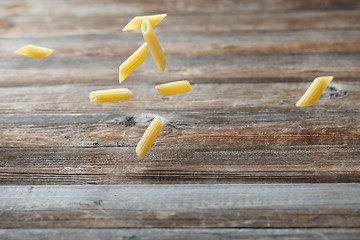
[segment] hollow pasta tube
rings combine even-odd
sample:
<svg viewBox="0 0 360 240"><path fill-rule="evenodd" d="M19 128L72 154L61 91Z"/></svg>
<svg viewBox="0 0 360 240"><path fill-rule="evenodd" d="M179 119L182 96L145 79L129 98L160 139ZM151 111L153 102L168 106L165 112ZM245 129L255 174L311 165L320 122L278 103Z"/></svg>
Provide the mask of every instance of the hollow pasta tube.
<svg viewBox="0 0 360 240"><path fill-rule="evenodd" d="M129 99L133 96L133 94L129 89L125 88L119 88L121 89L116 89L102 90L90 92L89 97L90 101L98 103L111 102L128 100Z"/></svg>
<svg viewBox="0 0 360 240"><path fill-rule="evenodd" d="M134 17L122 30L123 31L125 31L139 29L141 28L142 21L146 19L150 22L151 26L154 27L164 19L167 15L168 14L157 14L157 15L139 16Z"/></svg>
<svg viewBox="0 0 360 240"><path fill-rule="evenodd" d="M154 32L152 27L147 19L144 19L142 23L141 28L143 36L148 45L150 52L158 68L161 72L164 72L166 65L166 60L163 52L156 36Z"/></svg>
<svg viewBox="0 0 360 240"><path fill-rule="evenodd" d="M326 88L329 83L333 80L333 76L322 76L324 77L319 77L314 79L314 80L302 97L299 100L296 104L297 107L303 107L315 104L315 103L322 93Z"/></svg>
<svg viewBox="0 0 360 240"><path fill-rule="evenodd" d="M28 45L23 47L13 52L16 54L22 55L24 56L31 57L36 59L40 59L45 57L49 55L54 52L54 50L37 46L30 44Z"/></svg>
<svg viewBox="0 0 360 240"><path fill-rule="evenodd" d="M181 81L178 81L164 84L158 85L155 87L162 97L188 92L192 91L192 88L189 82L185 80Z"/></svg>
<svg viewBox="0 0 360 240"><path fill-rule="evenodd" d="M129 58L120 65L119 70L119 83L121 83L138 67L146 60L147 56L147 44L146 42L140 46Z"/></svg>
<svg viewBox="0 0 360 240"><path fill-rule="evenodd" d="M147 153L150 149L161 130L164 125L164 121L158 116L156 116L150 124L143 135L138 144L136 148L136 152L139 158L144 158Z"/></svg>

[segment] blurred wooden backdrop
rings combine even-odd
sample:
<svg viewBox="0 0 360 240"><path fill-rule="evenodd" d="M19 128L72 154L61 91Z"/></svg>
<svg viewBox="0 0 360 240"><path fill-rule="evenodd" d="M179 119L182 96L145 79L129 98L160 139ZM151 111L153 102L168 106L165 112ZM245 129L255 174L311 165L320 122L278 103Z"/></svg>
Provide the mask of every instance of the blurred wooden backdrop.
<svg viewBox="0 0 360 240"><path fill-rule="evenodd" d="M259 0L255 1L219 0L90 1L0 0L0 193L0 239L108 239L112 238L135 239L222 239L360 239L360 1L356 0ZM154 28L167 59L166 73L159 73L151 56L123 82L122 87L130 88L135 95L131 100L117 103L91 104L88 99L89 91L118 88L118 66L144 42L140 31L122 32L122 28L136 15L165 13L169 15ZM136 145L154 115L161 115L167 123L145 159L138 159L135 152ZM314 78L322 75L334 75L335 79L325 91L314 107L296 108L295 104ZM155 89L154 85L182 79L189 79L194 89L189 93L161 98ZM54 49L54 53L45 59L35 60L12 54L14 50L30 43Z"/></svg>

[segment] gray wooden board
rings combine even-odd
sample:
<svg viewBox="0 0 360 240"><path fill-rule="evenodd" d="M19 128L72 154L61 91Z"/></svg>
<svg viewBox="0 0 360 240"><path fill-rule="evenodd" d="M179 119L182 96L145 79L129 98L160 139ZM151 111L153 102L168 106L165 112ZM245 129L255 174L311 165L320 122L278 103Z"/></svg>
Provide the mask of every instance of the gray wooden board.
<svg viewBox="0 0 360 240"><path fill-rule="evenodd" d="M210 227L223 228L236 228L240 227L261 228L317 228L321 227L356 228L360 227L360 184L289 184L281 185L263 184L235 185L117 185L95 186L4 186L0 187L0 228L138 228L206 228Z"/></svg>
<svg viewBox="0 0 360 240"><path fill-rule="evenodd" d="M98 240L123 239L124 240L149 240L158 239L162 240L175 239L175 240L186 239L202 240L235 239L264 240L275 239L298 240L344 240L358 240L360 235L360 230L356 229L119 229L95 229L91 230L77 229L9 229L5 230L0 230L0 238L3 240L42 240L46 239L57 240L71 240L75 239Z"/></svg>
<svg viewBox="0 0 360 240"><path fill-rule="evenodd" d="M347 30L310 30L275 32L230 32L226 34L222 34L210 32L203 32L198 34L186 31L180 34L176 32L162 33L158 33L158 38L161 39L161 45L166 56L181 55L186 51L186 55L202 55L209 56L213 55L246 54L289 54L320 53L356 53L360 52L360 34L358 30L354 29ZM143 37L137 32L121 32L110 34L103 33L85 34L64 34L53 36L0 36L2 47L0 50L0 57L6 59L19 59L18 55L12 54L12 51L31 42L36 43L41 46L50 46L55 50L55 54L49 58L73 58L84 57L95 59L101 57L127 57L144 42Z"/></svg>
<svg viewBox="0 0 360 240"><path fill-rule="evenodd" d="M244 145L210 147L200 145L190 146L177 145L169 149L165 143L160 146L154 146L145 159L138 159L135 153L135 146L128 146L120 141L118 147L99 147L94 143L92 147L64 147L0 148L0 152L3 158L0 162L0 184L52 184L97 184L156 183L160 184L169 183L294 183L307 182L311 183L332 182L360 182L359 165L360 145L331 145L293 146L281 145L273 146L259 145L255 147Z"/></svg>
<svg viewBox="0 0 360 240"><path fill-rule="evenodd" d="M166 12L173 17L167 19L157 26L156 31L161 32L165 31L186 32L203 32L258 31L279 31L317 29L356 29L360 27L359 5L358 1L296 1L289 3L283 0L267 3L263 0L253 4L242 1L228 1L224 5L223 1L199 1L198 5L191 1L181 1L177 4L172 1L165 5L163 1L158 1L149 3L145 1L135 1L131 3L119 2L112 2L105 4L101 1L71 1L71 9L68 2L58 0L49 2L42 0L41 2L32 0L33 1L16 1L3 7L3 17L1 35L51 35L79 33L89 33L120 32L130 19L137 15L143 15ZM22 9L27 9L26 13Z"/></svg>
<svg viewBox="0 0 360 240"><path fill-rule="evenodd" d="M195 83L257 83L280 82L311 82L316 76L327 75L335 75L339 81L357 81L360 70L360 53L337 53L315 54L309 54L249 54L243 55L239 54L217 55L206 56L202 55L196 56L167 56L167 70L160 75L153 60L146 61L127 78L126 83L133 82L139 84L146 82L154 85L171 81L186 79ZM70 58L53 58L49 55L49 58L34 62L33 59L25 59L20 57L16 59L0 59L1 85L7 86L23 84L39 84L88 83L92 86L103 83L118 84L118 76L119 66L127 57Z"/></svg>

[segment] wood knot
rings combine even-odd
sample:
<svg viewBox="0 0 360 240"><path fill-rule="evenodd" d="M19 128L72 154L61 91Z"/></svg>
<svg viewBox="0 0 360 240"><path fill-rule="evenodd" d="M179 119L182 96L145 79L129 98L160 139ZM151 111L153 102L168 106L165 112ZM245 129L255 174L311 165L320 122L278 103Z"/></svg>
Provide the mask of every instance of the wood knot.
<svg viewBox="0 0 360 240"><path fill-rule="evenodd" d="M126 117L124 121L120 122L120 124L124 125L126 127L132 127L136 125L136 122L134 117Z"/></svg>
<svg viewBox="0 0 360 240"><path fill-rule="evenodd" d="M345 96L348 94L348 90L342 89L341 88L337 86L331 85L326 88L325 94L324 96L331 98L337 98Z"/></svg>

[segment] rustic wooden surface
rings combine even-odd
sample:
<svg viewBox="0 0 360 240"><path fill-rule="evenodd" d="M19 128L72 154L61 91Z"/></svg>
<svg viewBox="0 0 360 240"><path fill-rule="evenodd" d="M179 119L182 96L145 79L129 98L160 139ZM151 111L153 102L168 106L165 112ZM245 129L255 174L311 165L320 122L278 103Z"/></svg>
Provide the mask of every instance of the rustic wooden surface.
<svg viewBox="0 0 360 240"><path fill-rule="evenodd" d="M161 229L105 229L95 229L91 230L75 229L47 230L49 229L34 230L30 229L14 230L10 229L8 230L0 230L0 236L2 239L21 240L42 240L46 239L61 240L85 239L90 240L95 240L99 239L104 240L116 239L147 240L159 239L163 240L174 239L206 239L210 240L227 239L254 239L258 240L281 239L302 240L300 239L315 240L323 239L330 240L339 240L343 239L350 240L358 240L359 230L349 229L340 229L336 230L328 229L235 229Z"/></svg>
<svg viewBox="0 0 360 240"><path fill-rule="evenodd" d="M71 0L0 0L0 185L0 239L220 239L360 239L360 1L356 0L242 0L179 0L129 1ZM161 13L169 14L155 29L167 59L167 70L160 74L150 56L122 85L135 93L131 100L117 103L99 104L90 103L87 96L90 91L118 87L118 67L143 41L140 31L122 32L123 27L133 16ZM148 155L143 159L138 159L135 152L136 144L154 115L161 115L167 122ZM334 75L335 79L325 91L315 106L296 109L295 104L314 78L321 75ZM194 92L161 98L154 85L182 79L190 80ZM15 49L30 43L55 49L55 53L41 61L12 54Z"/></svg>
<svg viewBox="0 0 360 240"><path fill-rule="evenodd" d="M50 228L55 227L72 228L211 228L320 228L338 227L343 228L360 228L360 184L300 184L296 185L288 184L226 184L180 185L176 184L166 185L110 185L88 186L5 186L0 189L1 211L2 216L0 223L4 228Z"/></svg>

